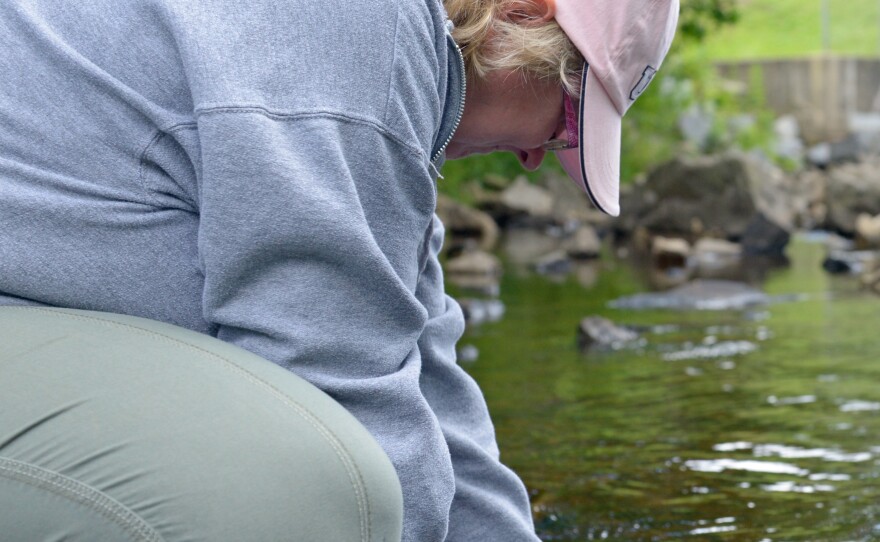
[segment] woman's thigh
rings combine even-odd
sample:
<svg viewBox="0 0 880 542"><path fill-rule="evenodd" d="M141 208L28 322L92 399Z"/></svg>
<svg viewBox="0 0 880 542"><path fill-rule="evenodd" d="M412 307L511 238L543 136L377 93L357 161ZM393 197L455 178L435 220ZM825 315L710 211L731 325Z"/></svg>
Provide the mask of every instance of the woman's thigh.
<svg viewBox="0 0 880 542"><path fill-rule="evenodd" d="M0 307L0 531L6 540L163 540L167 541L322 540L399 540L402 511L399 483L387 457L360 424L329 397L296 376L256 356L205 335L150 320L93 312L27 307Z"/></svg>

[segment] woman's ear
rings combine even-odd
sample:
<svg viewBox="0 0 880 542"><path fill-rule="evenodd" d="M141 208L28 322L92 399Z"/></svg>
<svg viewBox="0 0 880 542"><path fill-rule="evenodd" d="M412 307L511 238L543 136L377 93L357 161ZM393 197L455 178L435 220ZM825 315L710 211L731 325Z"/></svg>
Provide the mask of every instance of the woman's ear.
<svg viewBox="0 0 880 542"><path fill-rule="evenodd" d="M533 24L542 24L547 22L555 17L556 9L555 0L512 0L505 3L505 9L503 15L508 21L526 25Z"/></svg>

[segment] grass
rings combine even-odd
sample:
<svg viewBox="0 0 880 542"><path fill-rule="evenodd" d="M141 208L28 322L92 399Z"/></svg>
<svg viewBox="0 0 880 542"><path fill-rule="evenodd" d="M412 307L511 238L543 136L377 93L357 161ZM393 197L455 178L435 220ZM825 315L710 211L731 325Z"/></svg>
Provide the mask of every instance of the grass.
<svg viewBox="0 0 880 542"><path fill-rule="evenodd" d="M821 14L822 0L739 0L740 19L736 24L711 32L703 45L691 45L688 49L699 48L711 59L718 60L748 59L774 57L794 57L823 53ZM877 56L880 52L880 0L828 0L830 16L830 35L831 53L863 56Z"/></svg>

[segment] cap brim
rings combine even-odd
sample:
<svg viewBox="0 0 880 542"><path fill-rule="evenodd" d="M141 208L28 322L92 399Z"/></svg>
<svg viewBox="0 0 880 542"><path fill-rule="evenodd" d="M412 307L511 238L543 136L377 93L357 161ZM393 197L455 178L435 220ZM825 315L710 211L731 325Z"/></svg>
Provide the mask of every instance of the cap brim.
<svg viewBox="0 0 880 542"><path fill-rule="evenodd" d="M578 124L579 138L579 148L556 151L557 156L563 167L575 183L585 191L598 209L611 216L619 216L619 190L621 129L622 117L608 96L599 80L593 74L585 63L580 99Z"/></svg>

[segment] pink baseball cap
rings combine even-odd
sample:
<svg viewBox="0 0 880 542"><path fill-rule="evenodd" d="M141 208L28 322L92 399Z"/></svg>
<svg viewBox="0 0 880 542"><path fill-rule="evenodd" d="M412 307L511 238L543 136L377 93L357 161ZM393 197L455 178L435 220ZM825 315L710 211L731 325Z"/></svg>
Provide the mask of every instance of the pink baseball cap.
<svg viewBox="0 0 880 542"><path fill-rule="evenodd" d="M555 0L556 8L555 19L585 59L578 112L578 148L555 151L566 172L589 196L598 209L612 216L619 216L620 141L622 117L647 87L657 72L670 47L677 25L680 0Z"/></svg>

